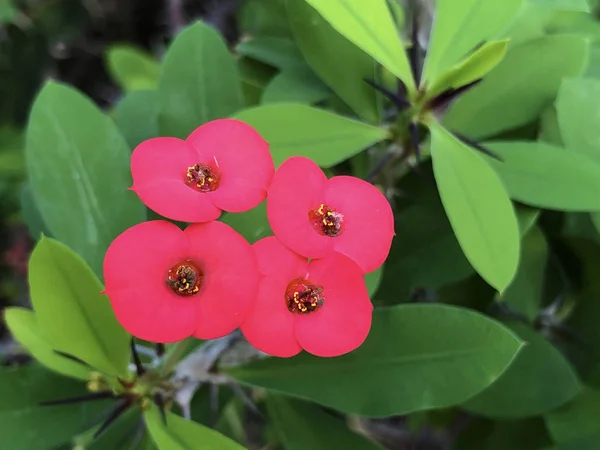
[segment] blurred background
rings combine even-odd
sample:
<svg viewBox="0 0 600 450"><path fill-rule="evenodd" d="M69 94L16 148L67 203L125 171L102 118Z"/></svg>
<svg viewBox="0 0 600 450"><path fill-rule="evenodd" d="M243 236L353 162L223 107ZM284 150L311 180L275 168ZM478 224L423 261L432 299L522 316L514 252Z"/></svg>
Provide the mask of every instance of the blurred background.
<svg viewBox="0 0 600 450"><path fill-rule="evenodd" d="M47 78L59 80L74 86L111 114L130 89L129 83L153 83L142 77L138 79L123 77L109 56L115 49L134 48L147 72L158 71L158 64L170 42L180 29L194 20L202 19L219 30L232 50L242 55L238 61L247 106L258 102L261 90L277 72L277 68L256 54L251 58L252 49L241 50L237 43L254 34L290 38L282 0L0 0L0 312L9 305L29 305L27 286L27 262L36 236L41 229L29 228L36 223L35 212L21 206L23 197L28 195L23 151L25 126L31 105L37 93ZM357 429L364 428L389 448L424 450L448 449L470 422L469 416L461 413L449 418L444 411L435 411L427 416L418 414L354 424ZM504 442L519 442L521 434L543 431L543 421L539 418L517 423L518 427L495 427L499 447L486 446L485 450L514 450L509 446L499 446ZM0 365L7 366L25 364L28 359L10 336L0 314ZM418 3L420 10L419 42L425 48L431 20L432 0L423 0ZM251 434L260 427L260 420L251 414L247 417L246 432ZM594 26L597 30L598 2L590 1L594 9ZM531 4L552 3L560 4L561 0L530 0ZM125 136L132 147L141 140L136 136ZM489 428L492 422L481 418L480 423ZM0 450L12 450L4 447L0 435ZM544 440L535 449L547 445ZM315 93L318 98L325 87ZM413 6L418 2L406 0ZM523 449L535 448L525 445ZM155 86L141 86L151 89Z"/></svg>
<svg viewBox="0 0 600 450"><path fill-rule="evenodd" d="M98 105L110 111L123 96L123 89L111 74L107 56L109 49L131 45L160 59L176 32L190 22L201 18L219 29L231 45L239 39L239 31L245 8L270 8L270 0L258 2L236 0L0 0L0 310L9 305L27 305L26 265L33 241L24 223L20 202L26 173L23 154L24 129L32 102L46 79L51 78L71 84L94 100ZM0 321L0 359L6 365L20 362L13 356L15 349L4 324Z"/></svg>

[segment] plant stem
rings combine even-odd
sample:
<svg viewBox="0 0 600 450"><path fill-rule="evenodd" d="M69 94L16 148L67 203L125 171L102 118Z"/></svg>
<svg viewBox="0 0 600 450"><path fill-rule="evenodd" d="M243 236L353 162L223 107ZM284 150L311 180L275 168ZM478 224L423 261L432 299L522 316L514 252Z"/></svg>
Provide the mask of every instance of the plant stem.
<svg viewBox="0 0 600 450"><path fill-rule="evenodd" d="M170 373L173 370L188 348L192 338L188 338L174 344L169 350L161 370L161 374L166 375Z"/></svg>

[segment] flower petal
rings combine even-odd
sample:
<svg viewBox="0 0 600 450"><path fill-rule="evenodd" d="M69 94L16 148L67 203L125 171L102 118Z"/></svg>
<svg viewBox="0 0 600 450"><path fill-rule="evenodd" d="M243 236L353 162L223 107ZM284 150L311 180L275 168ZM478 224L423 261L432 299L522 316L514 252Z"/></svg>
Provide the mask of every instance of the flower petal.
<svg viewBox="0 0 600 450"><path fill-rule="evenodd" d="M175 225L166 221L151 221L136 225L122 233L111 243L104 260L105 293L109 297L117 319L128 332L135 336L148 341L166 343L175 342L191 335L196 321L194 304L188 299L177 296L166 286L165 281L168 270L175 264L185 258L188 251L188 240L184 233Z"/></svg>
<svg viewBox="0 0 600 450"><path fill-rule="evenodd" d="M104 259L103 269L106 288L110 291L124 290L142 285L157 289L164 286L166 276L169 269L176 263L184 258L188 250L188 240L184 233L175 225L167 221L158 220L141 223L130 228L118 236L110 245Z"/></svg>
<svg viewBox="0 0 600 450"><path fill-rule="evenodd" d="M203 193L195 191L179 181L169 180L171 181L164 180L156 183L137 187L136 192L144 204L157 213L166 218L173 220L190 223L207 222L218 219L221 214L221 210L214 205L210 198L209 193Z"/></svg>
<svg viewBox="0 0 600 450"><path fill-rule="evenodd" d="M265 198L274 173L274 163L267 143L254 128L244 122L233 119L220 119L206 123L194 131L186 140L190 144L195 147L206 163L213 161L220 172L220 180L219 187L209 195L214 204L221 209L231 212L241 212L249 210L261 203Z"/></svg>
<svg viewBox="0 0 600 450"><path fill-rule="evenodd" d="M374 186L358 178L347 176L338 176L330 179L327 183L325 196L327 205L331 206L344 215L344 231L341 235L334 238L334 250L344 254L359 264L365 273L373 271L382 265L389 253L394 233L394 218L390 204L383 194Z"/></svg>
<svg viewBox="0 0 600 450"><path fill-rule="evenodd" d="M308 217L309 211L315 209L324 199L324 191L327 180L325 175L319 167L310 159L303 157L292 157L285 161L276 172L269 190L267 200L267 211L268 219L274 234L284 245L303 256L310 258L321 258L333 250L332 238L318 234L314 229Z"/></svg>
<svg viewBox="0 0 600 450"><path fill-rule="evenodd" d="M308 270L308 262L306 258L295 253L286 247L274 236L270 236L262 239L252 245L258 264L260 275L267 275L289 282L295 278L301 277L305 277Z"/></svg>
<svg viewBox="0 0 600 450"><path fill-rule="evenodd" d="M323 287L324 304L313 313L298 315L295 326L296 337L301 346L307 351L317 356L328 357L338 356L349 352L360 346L366 338L371 326L373 306L370 302L362 271L356 263L345 256L334 252L329 257L309 262L309 280L314 283Z"/></svg>
<svg viewBox="0 0 600 450"><path fill-rule="evenodd" d="M302 350L294 335L294 324L297 317L288 310L285 301L285 292L288 281L266 276L260 283L257 302L250 316L241 326L241 330L248 342L258 349L270 355L280 357L290 357L296 355Z"/></svg>
<svg viewBox="0 0 600 450"><path fill-rule="evenodd" d="M162 285L157 287L150 284L141 283L139 287L122 289L114 291L107 289L106 293L110 300L117 319L122 326L131 334L137 338L156 343L173 343L191 336L195 328L197 309L195 303L195 297L180 297L170 291L163 281Z"/></svg>
<svg viewBox="0 0 600 450"><path fill-rule="evenodd" d="M254 305L258 288L259 275L255 255L249 243L231 227L221 222L211 222L202 224L192 224L183 231L190 241L190 257L204 271L204 282L200 290L201 296L197 304L198 318L194 335L201 339L214 339L230 333L240 326L250 313Z"/></svg>
<svg viewBox="0 0 600 450"><path fill-rule="evenodd" d="M131 158L131 171L133 179L132 190L137 193L143 203L155 212L169 219L188 222L205 221L215 220L220 214L220 209L214 206L211 200L206 194L195 191L185 184L185 178L188 168L198 163L200 157L192 146L180 139L163 137L148 140L143 142L135 148Z"/></svg>

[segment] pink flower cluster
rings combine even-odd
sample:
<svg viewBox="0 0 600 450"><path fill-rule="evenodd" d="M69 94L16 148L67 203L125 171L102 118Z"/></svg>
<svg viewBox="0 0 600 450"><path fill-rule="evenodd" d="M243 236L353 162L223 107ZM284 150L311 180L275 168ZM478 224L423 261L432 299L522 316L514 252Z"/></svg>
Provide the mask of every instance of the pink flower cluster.
<svg viewBox="0 0 600 450"><path fill-rule="evenodd" d="M303 157L291 157L276 170L266 141L249 125L233 119L221 119L202 125L185 140L164 137L147 140L135 149L131 157L132 189L149 208L167 219L192 223L183 230L167 220L148 221L130 228L115 239L107 251L104 263L105 293L109 298L118 320L132 335L151 342L170 343L192 336L202 339L220 338L239 328L250 343L260 350L273 356L290 357L304 350L315 355L330 357L350 352L362 344L370 331L372 308L363 275L377 269L388 255L394 233L393 215L387 199L371 184L354 177L338 176L328 179L315 163ZM234 213L250 210L266 199L269 223L275 236L265 238L251 245L231 227L217 220L223 211Z"/></svg>

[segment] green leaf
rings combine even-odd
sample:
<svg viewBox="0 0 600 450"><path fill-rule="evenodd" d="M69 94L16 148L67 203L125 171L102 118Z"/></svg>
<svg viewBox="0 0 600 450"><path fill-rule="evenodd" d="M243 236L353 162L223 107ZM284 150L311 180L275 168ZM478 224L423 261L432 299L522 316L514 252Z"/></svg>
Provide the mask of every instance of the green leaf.
<svg viewBox="0 0 600 450"><path fill-rule="evenodd" d="M559 90L556 105L560 130L565 146L574 152L585 155L594 161L600 164L600 130L598 126L599 114L597 102L593 100L600 95L600 80L585 78L564 80ZM570 187L569 192L570 196L576 197L576 193L572 193ZM569 157L575 156L569 153ZM600 210L600 205L596 209Z"/></svg>
<svg viewBox="0 0 600 450"><path fill-rule="evenodd" d="M256 207L248 211L241 213L226 213L221 220L223 222L231 226L247 240L252 244L257 241L273 234L268 221L266 210L266 200Z"/></svg>
<svg viewBox="0 0 600 450"><path fill-rule="evenodd" d="M134 407L127 410L122 414L105 430L98 437L94 438L94 434L98 431L98 426L89 429L84 433L77 436L73 441L71 447L58 449L55 450L79 450L77 443L85 450L118 450L127 448L125 443L131 443L133 432L142 420L142 415L139 408ZM140 432L138 439L141 441L136 450L151 450L144 445L146 441L151 441L144 429L144 433ZM152 449L156 449L153 445Z"/></svg>
<svg viewBox="0 0 600 450"><path fill-rule="evenodd" d="M114 120L125 138L131 150L145 140L159 136L158 125L158 95L156 91L147 91L141 90L127 93L119 102L114 111Z"/></svg>
<svg viewBox="0 0 600 450"><path fill-rule="evenodd" d="M373 299L379 287L382 279L384 264L377 269L364 275L366 287L370 298Z"/></svg>
<svg viewBox="0 0 600 450"><path fill-rule="evenodd" d="M310 403L271 394L267 398L269 416L282 440L285 450L329 450L336 448L358 450L375 450L383 448L364 437L352 432L341 418L332 416L316 405Z"/></svg>
<svg viewBox="0 0 600 450"><path fill-rule="evenodd" d="M590 11L590 7L587 0L528 0L528 3L533 4L538 4L553 8L554 9L566 11L575 11L588 12Z"/></svg>
<svg viewBox="0 0 600 450"><path fill-rule="evenodd" d="M594 43L590 48L589 61L586 69L582 76L592 78L596 79L600 77L600 47L598 43Z"/></svg>
<svg viewBox="0 0 600 450"><path fill-rule="evenodd" d="M267 86L264 91L262 96L261 103L274 103L289 102L307 104L314 104L330 98L332 94L328 87L324 85L309 67L304 66L300 66L296 69L283 71L274 77Z"/></svg>
<svg viewBox="0 0 600 450"><path fill-rule="evenodd" d="M277 73L276 69L254 60L243 57L237 61L241 84L246 107L257 105L260 103L261 97L265 88Z"/></svg>
<svg viewBox="0 0 600 450"><path fill-rule="evenodd" d="M365 83L363 79L374 79L376 72L376 63L371 57L341 35L309 5L303 0L286 0L290 23L296 42L306 61L325 84L353 109L358 116L371 123L379 123L379 106L375 90Z"/></svg>
<svg viewBox="0 0 600 450"><path fill-rule="evenodd" d="M0 26L12 22L16 18L18 14L18 10L14 7L11 0L0 0Z"/></svg>
<svg viewBox="0 0 600 450"><path fill-rule="evenodd" d="M578 268L577 288L572 292L569 297L573 304L564 324L568 329L575 330L579 341L585 342L585 347L578 352L578 361L581 373L586 377L590 366L596 365L600 359L600 327L598 327L598 317L600 317L600 304L597 300L600 296L600 279L598 275L600 271L600 245L596 242L586 239L577 238L564 241L565 249L571 253Z"/></svg>
<svg viewBox="0 0 600 450"><path fill-rule="evenodd" d="M520 232L522 237L526 235L532 227L536 224L540 214L540 210L523 205L515 205L515 209L519 223Z"/></svg>
<svg viewBox="0 0 600 450"><path fill-rule="evenodd" d="M333 28L376 60L404 82L410 92L414 92L416 88L406 53L398 31L387 5L386 0L372 0L367 3L361 0L305 0L315 9L330 23Z"/></svg>
<svg viewBox="0 0 600 450"><path fill-rule="evenodd" d="M579 440L586 440L600 435L600 425L597 420L600 413L600 391L586 388L570 403L550 413L545 416L546 425L550 434L555 442L559 444L568 443ZM583 450L595 450L597 447L597 442L592 446L571 447L572 449ZM559 445L559 449L568 448L570 447Z"/></svg>
<svg viewBox="0 0 600 450"><path fill-rule="evenodd" d="M548 255L548 246L544 234L537 225L530 229L522 240L521 247L521 255L519 267L517 274L502 296L501 301L505 303L511 310L523 315L532 321L537 317L541 306L545 272Z"/></svg>
<svg viewBox="0 0 600 450"><path fill-rule="evenodd" d="M595 212L590 213L590 218L596 230L596 231L600 232L600 213L599 211L595 211Z"/></svg>
<svg viewBox="0 0 600 450"><path fill-rule="evenodd" d="M45 224L33 197L33 194L29 183L25 183L22 188L21 193L21 215L26 225L33 240L36 241L41 237L42 233L47 236L52 236Z"/></svg>
<svg viewBox="0 0 600 450"><path fill-rule="evenodd" d="M453 446L452 450L557 450L550 447L552 443L545 428L543 420L539 418L520 420L512 420L492 421L476 417L458 437Z"/></svg>
<svg viewBox="0 0 600 450"><path fill-rule="evenodd" d="M66 442L75 434L85 430L103 409L111 405L110 401L98 401L56 406L39 406L40 402L73 397L87 394L83 383L55 374L35 364L22 367L16 368L0 368L0 433L3 447L12 450L48 450Z"/></svg>
<svg viewBox="0 0 600 450"><path fill-rule="evenodd" d="M48 82L38 96L33 106L27 132L26 156L30 184L36 204L51 234L83 257L97 274L101 273L105 252L114 238L126 229L145 219L145 208L134 193L127 190L131 185L129 162L130 150L114 123L104 115L85 97L70 87L54 82Z"/></svg>
<svg viewBox="0 0 600 450"><path fill-rule="evenodd" d="M229 52L225 43L217 31L210 26L201 22L197 22L183 30L175 39L168 50L163 62L159 79L158 98L159 126L161 135L185 138L195 129L206 122L227 117L243 107L243 99L238 71L234 58Z"/></svg>
<svg viewBox="0 0 600 450"><path fill-rule="evenodd" d="M465 145L440 126L433 123L430 127L431 135L431 149L435 178L443 205L458 241L466 256L477 272L492 286L502 293L515 276L519 260L520 236L518 223L513 206L509 199L501 181L494 171L478 153Z"/></svg>
<svg viewBox="0 0 600 450"><path fill-rule="evenodd" d="M512 20L521 7L522 0L505 0L501 2L482 0L437 0L436 5L435 18L423 71L423 81L435 80L439 75L455 64L478 45L499 35Z"/></svg>
<svg viewBox="0 0 600 450"><path fill-rule="evenodd" d="M600 431L596 433L566 442L559 443L555 450L597 450L598 441L600 440Z"/></svg>
<svg viewBox="0 0 600 450"><path fill-rule="evenodd" d="M568 361L550 342L527 326L520 323L511 323L510 327L526 344L510 366L495 383L479 394L467 401L463 406L468 410L477 414L500 419L513 419L537 416L548 412L571 400L581 390L577 375Z"/></svg>
<svg viewBox="0 0 600 450"><path fill-rule="evenodd" d="M451 88L455 89L468 84L483 77L495 67L498 65L505 55L508 48L508 40L494 41L486 43L465 59L434 81L431 87L427 89L427 97L432 98L446 90Z"/></svg>
<svg viewBox="0 0 600 450"><path fill-rule="evenodd" d="M548 34L557 34L568 33L568 30L562 30L556 27L552 27L553 20L558 15L569 14L575 11L582 11L589 10L589 5L587 5L587 0L527 0L524 4L519 13L508 29L501 36L510 38L511 46L515 46L530 40L541 37Z"/></svg>
<svg viewBox="0 0 600 450"><path fill-rule="evenodd" d="M436 289L448 284L463 280L474 272L472 267L464 255L453 232L442 205L436 186L432 183L423 183L423 176L432 179L431 167L429 163L422 163L421 168L422 175L412 173L404 177L396 187L402 192L408 192L410 199L400 198L396 200L395 230L396 236L393 241L390 253L386 261L382 282L376 299L397 303L408 301L410 293L415 289L424 288Z"/></svg>
<svg viewBox="0 0 600 450"><path fill-rule="evenodd" d="M217 422L213 424L213 429L240 444L243 445L248 441L248 431L246 425L246 420L247 406L244 400L239 396L233 398L220 409L221 413ZM211 416L213 415L214 407L211 412ZM213 423L212 418L209 423Z"/></svg>
<svg viewBox="0 0 600 450"><path fill-rule="evenodd" d="M501 158L502 162L486 156L486 160L495 170L502 180L511 198L526 204L547 209L570 211L593 211L600 210L600 161L596 163L585 156L539 142L514 141L485 143L484 145Z"/></svg>
<svg viewBox="0 0 600 450"><path fill-rule="evenodd" d="M597 243L600 243L600 235L594 220L595 213L562 213L562 222L557 223L556 234L560 234L566 238L584 238ZM559 218L555 214L554 218Z"/></svg>
<svg viewBox="0 0 600 450"><path fill-rule="evenodd" d="M374 310L371 333L363 345L351 353L335 358L318 358L306 353L287 359L264 359L226 370L230 375L243 383L311 400L347 413L378 417L405 414L415 411L448 407L463 402L493 383L511 362L521 347L521 343L514 334L495 321L469 310L442 305L423 305L412 304ZM314 383L305 383L307 379L319 381Z"/></svg>
<svg viewBox="0 0 600 450"><path fill-rule="evenodd" d="M90 369L74 361L64 357L55 352L49 342L49 339L44 335L37 322L35 314L31 311L23 308L13 307L5 309L4 317L6 324L14 337L24 348L28 350L33 357L46 367L60 374L87 381L89 378Z"/></svg>
<svg viewBox="0 0 600 450"><path fill-rule="evenodd" d="M24 156L22 152L14 150L9 150L7 151L0 151L0 176L4 179L15 179L17 180L25 178L25 165Z"/></svg>
<svg viewBox="0 0 600 450"><path fill-rule="evenodd" d="M540 118L538 140L543 143L563 148L565 147L563 139L560 130L558 120L558 115L555 107L553 105L546 108L543 112Z"/></svg>
<svg viewBox="0 0 600 450"><path fill-rule="evenodd" d="M130 408L118 418L103 432L97 438L92 437L98 429L97 426L88 430L83 436L80 435L76 442L82 441L81 446L86 450L119 450L123 448L125 442L132 442L131 437L133 432L140 423L142 419L140 408ZM146 431L143 436L139 436L140 443L135 450L153 450L156 448L151 441ZM79 450L76 445L75 448L70 447L63 450ZM152 446L147 446L149 442Z"/></svg>
<svg viewBox="0 0 600 450"><path fill-rule="evenodd" d="M246 0L240 6L239 19L238 17L240 27L245 33L251 36L261 36L290 37L291 33L289 29L288 19L285 8L285 3L281 0Z"/></svg>
<svg viewBox="0 0 600 450"><path fill-rule="evenodd" d="M505 57L484 79L480 84L464 94L449 110L444 121L448 128L458 131L474 139L479 139L488 137L535 120L555 97L563 77L576 76L581 73L586 63L589 45L584 38L568 35L556 35L539 38L509 49ZM504 3L489 2L502 8Z"/></svg>
<svg viewBox="0 0 600 450"><path fill-rule="evenodd" d="M149 431L159 450L244 450L244 448L230 439L211 429L192 421L187 420L170 412L166 411L166 419L167 425L164 424L158 408L153 404L152 407L144 412L144 417Z"/></svg>
<svg viewBox="0 0 600 450"><path fill-rule="evenodd" d="M236 48L237 52L242 55L259 61L277 68L282 71L287 70L293 70L304 65L304 62L301 54L295 43L291 39L278 37L257 37L240 42Z"/></svg>
<svg viewBox="0 0 600 450"><path fill-rule="evenodd" d="M593 15L586 12L571 10L555 10L549 17L545 24L545 29L548 34L575 34L586 38L592 43L597 42L600 38L600 26Z"/></svg>
<svg viewBox="0 0 600 450"><path fill-rule="evenodd" d="M334 114L324 110L304 105L288 103L279 103L247 109L235 115L235 118L246 122L255 128L270 145L270 149L276 166L280 165L283 161L292 156L304 156L310 158L324 168L329 168L359 153L363 150L388 137L387 131L382 128L372 126Z"/></svg>
<svg viewBox="0 0 600 450"><path fill-rule="evenodd" d="M108 374L128 378L129 348L130 337L117 321L107 297L101 294L103 286L79 256L61 243L49 238L42 238L33 251L29 265L29 280L31 300L41 329L56 349L81 359L93 367Z"/></svg>
<svg viewBox="0 0 600 450"><path fill-rule="evenodd" d="M115 45L110 47L107 53L107 60L109 72L114 80L123 90L127 91L153 89L156 88L159 72L159 63L153 56L138 48L128 45Z"/></svg>

